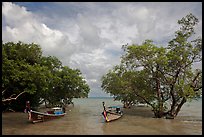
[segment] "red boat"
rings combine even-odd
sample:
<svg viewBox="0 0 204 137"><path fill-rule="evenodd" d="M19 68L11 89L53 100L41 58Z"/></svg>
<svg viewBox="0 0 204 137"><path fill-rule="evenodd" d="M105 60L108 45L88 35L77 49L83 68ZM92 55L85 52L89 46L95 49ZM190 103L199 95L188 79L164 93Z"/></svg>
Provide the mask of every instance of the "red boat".
<svg viewBox="0 0 204 137"><path fill-rule="evenodd" d="M42 122L58 118L63 117L66 113L65 114L65 109L59 107L55 107L54 109L53 107L51 111L43 112L45 113L41 112L30 110L30 112L28 112L28 117L29 121L33 122L31 123Z"/></svg>

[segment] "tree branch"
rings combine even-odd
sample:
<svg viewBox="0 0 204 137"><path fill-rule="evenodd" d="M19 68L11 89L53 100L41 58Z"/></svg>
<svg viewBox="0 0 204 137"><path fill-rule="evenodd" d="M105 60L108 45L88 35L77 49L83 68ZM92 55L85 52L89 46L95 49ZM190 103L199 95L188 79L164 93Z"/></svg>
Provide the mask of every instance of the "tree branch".
<svg viewBox="0 0 204 137"><path fill-rule="evenodd" d="M11 101L12 100L16 100L18 97L24 93L26 92L24 91L22 92L15 97L13 99L12 97L14 94L10 96L10 97L6 99L2 99L2 102Z"/></svg>
<svg viewBox="0 0 204 137"><path fill-rule="evenodd" d="M8 88L8 87L2 91L2 96L4 93Z"/></svg>

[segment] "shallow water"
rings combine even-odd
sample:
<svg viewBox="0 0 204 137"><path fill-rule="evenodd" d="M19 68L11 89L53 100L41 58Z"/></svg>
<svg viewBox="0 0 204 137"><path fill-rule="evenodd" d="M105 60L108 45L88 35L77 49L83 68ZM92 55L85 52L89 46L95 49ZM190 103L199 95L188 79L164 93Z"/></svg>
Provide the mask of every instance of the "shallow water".
<svg viewBox="0 0 204 137"><path fill-rule="evenodd" d="M32 124L27 121L27 114L18 112L14 113L2 113L2 134L5 135L9 134L16 135L109 135L113 135L117 134L124 135L130 134L131 135L191 135L202 135L202 98L198 101L194 101L185 104L178 115L175 120L165 119L161 119L153 118L153 114L149 107L137 107L130 109L123 109L124 114L123 117L115 121L108 123L105 122L101 114L103 108L101 103L105 100L106 106L113 105L122 105L122 103L118 101L115 101L111 98L87 98L83 99L73 99L75 105L68 107L66 111L67 115L62 118L50 121L40 123Z"/></svg>

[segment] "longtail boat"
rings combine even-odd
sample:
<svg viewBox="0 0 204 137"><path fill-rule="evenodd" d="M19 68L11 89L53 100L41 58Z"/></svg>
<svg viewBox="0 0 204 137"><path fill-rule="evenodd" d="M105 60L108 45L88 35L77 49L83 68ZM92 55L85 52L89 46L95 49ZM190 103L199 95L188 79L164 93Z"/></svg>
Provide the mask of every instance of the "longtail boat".
<svg viewBox="0 0 204 137"><path fill-rule="evenodd" d="M103 106L104 110L103 110L102 114L106 122L108 122L119 119L120 118L123 116L123 112L121 111L121 107L117 106L112 106L108 107L108 110L106 110L105 104L103 101Z"/></svg>
<svg viewBox="0 0 204 137"><path fill-rule="evenodd" d="M65 109L59 107L55 107L50 110L52 111L41 112L30 110L28 113L28 120L33 123L42 122L50 120L55 119L62 117L66 114L65 111Z"/></svg>

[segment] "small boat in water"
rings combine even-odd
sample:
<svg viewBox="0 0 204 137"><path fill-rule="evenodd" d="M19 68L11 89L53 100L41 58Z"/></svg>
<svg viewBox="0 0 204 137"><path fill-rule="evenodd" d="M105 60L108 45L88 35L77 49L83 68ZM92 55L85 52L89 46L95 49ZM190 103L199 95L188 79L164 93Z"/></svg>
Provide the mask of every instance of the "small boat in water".
<svg viewBox="0 0 204 137"><path fill-rule="evenodd" d="M120 118L123 116L123 112L121 111L121 107L117 106L112 106L108 107L108 110L106 110L105 104L103 101L103 106L104 110L103 110L102 114L106 122L108 122L119 119Z"/></svg>
<svg viewBox="0 0 204 137"><path fill-rule="evenodd" d="M49 111L43 112L45 113L41 112L30 110L30 112L28 112L28 117L29 121L31 121L33 123L42 122L58 118L62 117L66 114L65 112L65 108L55 107L53 108Z"/></svg>

